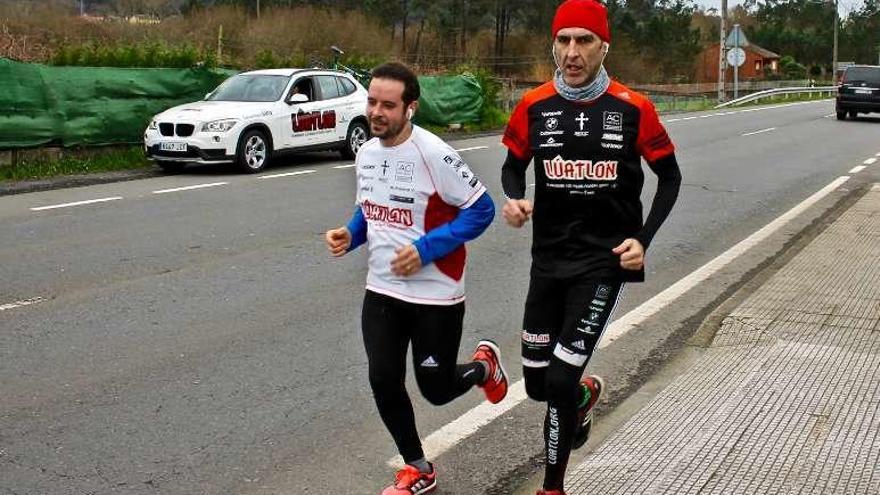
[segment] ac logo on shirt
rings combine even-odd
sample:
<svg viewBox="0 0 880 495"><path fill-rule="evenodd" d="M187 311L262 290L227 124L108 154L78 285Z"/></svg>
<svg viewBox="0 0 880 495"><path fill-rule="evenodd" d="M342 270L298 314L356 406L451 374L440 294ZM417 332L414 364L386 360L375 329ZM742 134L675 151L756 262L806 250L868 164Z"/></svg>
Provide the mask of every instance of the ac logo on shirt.
<svg viewBox="0 0 880 495"><path fill-rule="evenodd" d="M623 132L623 122L622 113L618 112L614 112L605 111L603 114L603 130L610 131Z"/></svg>
<svg viewBox="0 0 880 495"><path fill-rule="evenodd" d="M413 177L415 164L411 162L398 161L397 164L395 176L395 181L400 182L406 182L410 183L413 181Z"/></svg>

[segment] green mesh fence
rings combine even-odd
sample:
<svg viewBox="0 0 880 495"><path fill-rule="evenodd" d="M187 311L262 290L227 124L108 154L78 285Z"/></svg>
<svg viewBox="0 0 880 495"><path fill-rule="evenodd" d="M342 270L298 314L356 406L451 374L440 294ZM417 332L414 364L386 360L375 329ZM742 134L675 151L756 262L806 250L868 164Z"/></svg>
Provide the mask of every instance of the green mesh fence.
<svg viewBox="0 0 880 495"><path fill-rule="evenodd" d="M419 103L419 110L415 119L417 123L445 126L451 123L474 123L480 121L480 113L483 102L483 92L476 77L469 75L457 76L428 76L420 77L421 97Z"/></svg>
<svg viewBox="0 0 880 495"><path fill-rule="evenodd" d="M59 67L22 63L0 58L0 148L30 147L48 144L56 144L66 146L141 142L143 131L153 115L172 106L200 99L235 71L228 70Z"/></svg>

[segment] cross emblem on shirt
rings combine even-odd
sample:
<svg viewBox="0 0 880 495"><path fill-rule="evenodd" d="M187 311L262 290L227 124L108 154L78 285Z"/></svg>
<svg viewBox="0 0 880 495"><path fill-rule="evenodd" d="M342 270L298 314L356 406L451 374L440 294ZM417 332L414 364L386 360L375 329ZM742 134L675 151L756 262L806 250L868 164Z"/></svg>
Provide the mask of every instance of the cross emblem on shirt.
<svg viewBox="0 0 880 495"><path fill-rule="evenodd" d="M389 166L387 163L387 159L386 161L383 161L383 163L381 166L383 170L383 176L385 176L387 172L387 170Z"/></svg>
<svg viewBox="0 0 880 495"><path fill-rule="evenodd" d="M582 131L584 130L584 125L588 120L589 122L589 118L585 116L584 112L579 113L579 117L575 119L579 124L579 130Z"/></svg>

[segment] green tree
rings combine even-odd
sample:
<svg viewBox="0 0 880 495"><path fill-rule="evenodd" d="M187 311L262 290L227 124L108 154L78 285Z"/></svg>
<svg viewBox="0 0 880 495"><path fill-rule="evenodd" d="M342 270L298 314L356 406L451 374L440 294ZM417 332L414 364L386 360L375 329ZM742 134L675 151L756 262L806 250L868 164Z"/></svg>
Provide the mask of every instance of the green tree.
<svg viewBox="0 0 880 495"><path fill-rule="evenodd" d="M840 59L865 64L878 64L880 56L880 0L865 0L861 8L844 20L839 40L840 46L839 51Z"/></svg>

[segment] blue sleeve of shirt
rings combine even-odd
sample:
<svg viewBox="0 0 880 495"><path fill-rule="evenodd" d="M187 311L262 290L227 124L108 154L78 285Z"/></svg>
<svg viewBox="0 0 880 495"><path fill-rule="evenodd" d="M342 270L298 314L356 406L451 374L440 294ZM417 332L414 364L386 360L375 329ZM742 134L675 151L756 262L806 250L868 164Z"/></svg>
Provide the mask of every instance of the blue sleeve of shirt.
<svg viewBox="0 0 880 495"><path fill-rule="evenodd" d="M495 206L488 192L484 192L470 207L460 210L458 215L455 219L432 230L414 243L417 249L423 265L429 264L453 251L464 243L474 239L484 232L494 219L495 211Z"/></svg>
<svg viewBox="0 0 880 495"><path fill-rule="evenodd" d="M351 234L351 243L347 251L352 251L367 241L367 223L360 206L357 206L352 217L348 223L347 228Z"/></svg>

